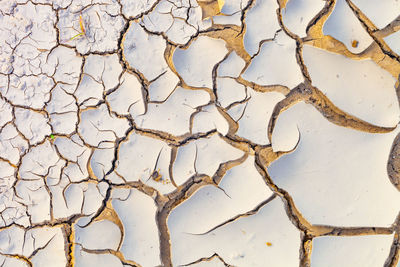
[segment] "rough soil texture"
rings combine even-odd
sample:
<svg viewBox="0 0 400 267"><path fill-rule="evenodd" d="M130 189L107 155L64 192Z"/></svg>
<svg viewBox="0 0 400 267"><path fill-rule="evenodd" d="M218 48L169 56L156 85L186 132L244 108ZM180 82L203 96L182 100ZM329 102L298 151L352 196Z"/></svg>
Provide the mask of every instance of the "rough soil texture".
<svg viewBox="0 0 400 267"><path fill-rule="evenodd" d="M400 1L387 0L378 5L371 0L31 0L0 0L0 266L83 266L87 267L152 266L371 266L400 267L400 262L400 59Z"/></svg>

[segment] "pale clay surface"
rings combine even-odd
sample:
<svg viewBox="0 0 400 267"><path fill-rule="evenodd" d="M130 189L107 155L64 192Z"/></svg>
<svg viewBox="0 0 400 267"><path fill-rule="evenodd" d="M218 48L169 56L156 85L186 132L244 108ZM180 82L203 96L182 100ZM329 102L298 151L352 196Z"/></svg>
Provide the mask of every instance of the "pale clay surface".
<svg viewBox="0 0 400 267"><path fill-rule="evenodd" d="M0 5L0 267L63 267L194 266L355 267L400 267L400 125L399 91L400 82L400 0L382 0L379 4L370 0L49 0L1 0Z"/></svg>

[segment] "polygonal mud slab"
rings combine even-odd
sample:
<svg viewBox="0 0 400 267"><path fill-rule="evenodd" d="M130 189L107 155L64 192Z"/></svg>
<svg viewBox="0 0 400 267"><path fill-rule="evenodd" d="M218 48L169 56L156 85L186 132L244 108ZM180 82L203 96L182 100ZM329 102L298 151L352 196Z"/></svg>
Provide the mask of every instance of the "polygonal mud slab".
<svg viewBox="0 0 400 267"><path fill-rule="evenodd" d="M268 168L268 172L275 184L288 191L305 218L314 224L319 224L351 226L388 226L394 222L400 206L400 195L387 176L386 165L393 140L399 132L398 128L389 133L381 134L366 133L346 128L330 123L313 107L304 103L299 103L282 113L279 117L272 136L272 143L275 150L286 150L293 149L294 151L281 157Z"/></svg>
<svg viewBox="0 0 400 267"><path fill-rule="evenodd" d="M313 251L311 259L311 264L316 267L323 266L341 267L362 266L383 266L387 257L393 237L393 235L383 236L375 235L377 236L363 236L341 237L318 237L313 240ZM354 248L358 248L352 253L348 252Z"/></svg>

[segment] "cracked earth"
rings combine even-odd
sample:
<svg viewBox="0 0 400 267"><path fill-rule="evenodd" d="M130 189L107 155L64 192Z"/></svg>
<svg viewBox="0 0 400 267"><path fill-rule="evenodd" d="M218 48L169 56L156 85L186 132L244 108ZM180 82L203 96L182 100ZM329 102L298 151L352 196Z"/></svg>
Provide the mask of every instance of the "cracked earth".
<svg viewBox="0 0 400 267"><path fill-rule="evenodd" d="M400 267L400 0L271 0L0 0L0 265L6 267L52 267L201 266Z"/></svg>

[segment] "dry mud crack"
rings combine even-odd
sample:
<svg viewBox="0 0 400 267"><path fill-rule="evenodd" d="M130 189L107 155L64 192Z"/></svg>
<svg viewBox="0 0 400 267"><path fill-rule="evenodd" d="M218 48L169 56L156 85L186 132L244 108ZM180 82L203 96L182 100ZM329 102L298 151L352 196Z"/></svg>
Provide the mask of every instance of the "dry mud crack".
<svg viewBox="0 0 400 267"><path fill-rule="evenodd" d="M345 0L0 0L0 265L6 267L52 267L203 266L400 267L400 0Z"/></svg>

